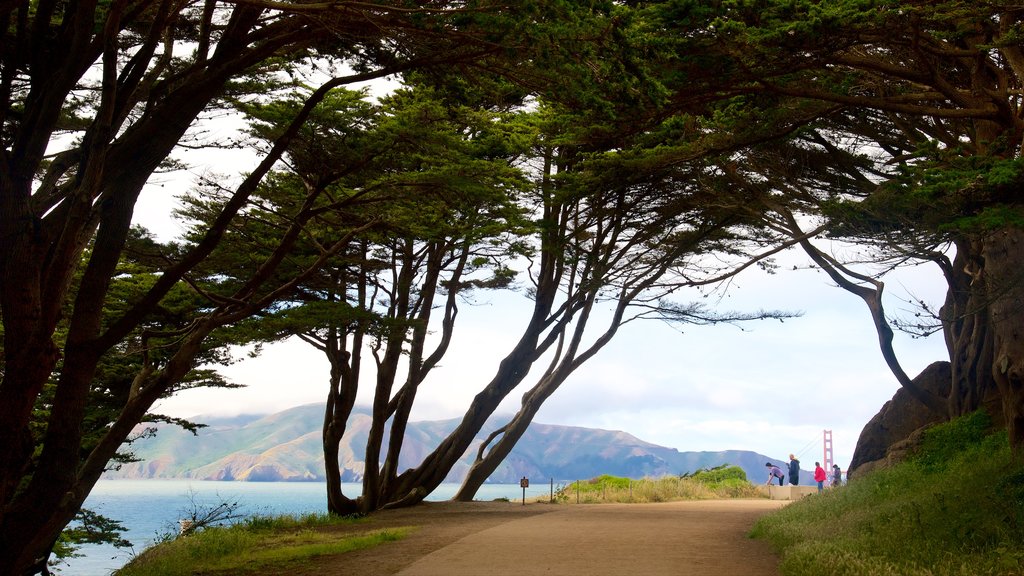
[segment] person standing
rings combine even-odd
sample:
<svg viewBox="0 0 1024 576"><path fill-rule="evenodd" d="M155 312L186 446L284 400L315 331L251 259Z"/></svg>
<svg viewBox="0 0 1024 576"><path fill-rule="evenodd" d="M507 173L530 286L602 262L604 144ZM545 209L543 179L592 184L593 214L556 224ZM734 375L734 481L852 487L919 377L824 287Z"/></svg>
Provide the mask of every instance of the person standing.
<svg viewBox="0 0 1024 576"><path fill-rule="evenodd" d="M837 487L841 485L841 477L842 475L840 467L835 463L832 468L832 478L831 487Z"/></svg>
<svg viewBox="0 0 1024 576"><path fill-rule="evenodd" d="M771 485L774 478L778 478L779 486L783 486L784 482L785 475L781 468L769 462L764 465L768 468L768 478L765 485Z"/></svg>
<svg viewBox="0 0 1024 576"><path fill-rule="evenodd" d="M790 460L788 469L790 482L791 485L799 485L800 463L798 459L792 454L789 455Z"/></svg>
<svg viewBox="0 0 1024 576"><path fill-rule="evenodd" d="M819 462L815 462L814 480L816 481L819 494L823 491L823 484L827 477L825 470L821 466Z"/></svg>

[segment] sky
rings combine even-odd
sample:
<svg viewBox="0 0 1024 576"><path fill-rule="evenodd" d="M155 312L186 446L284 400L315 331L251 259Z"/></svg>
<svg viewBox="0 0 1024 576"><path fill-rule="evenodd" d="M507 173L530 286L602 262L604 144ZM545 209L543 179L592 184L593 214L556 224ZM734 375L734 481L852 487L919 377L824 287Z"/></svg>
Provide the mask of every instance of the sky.
<svg viewBox="0 0 1024 576"><path fill-rule="evenodd" d="M754 269L741 275L716 305L723 310L778 309L803 315L783 321L765 320L742 325L673 326L653 320L627 324L601 352L573 374L539 411L534 422L625 431L645 441L683 451L751 450L783 461L795 453L806 468L823 459L823 430L832 430L833 460L846 470L863 427L899 387L882 358L867 308L860 299L832 285L823 272L803 269L769 275ZM435 420L461 417L472 398L493 375L501 358L510 350L528 318L530 301L517 292L484 294L471 306L462 304L450 352L420 390L412 420ZM161 403L157 410L178 417L271 413L302 404L323 403L327 390L328 364L319 351L299 341L267 346L261 356L220 369L232 381L247 385L244 389L187 391ZM908 311L907 298L941 302L944 285L937 271L919 267L887 281L889 312ZM940 335L918 340L898 333L894 346L907 373L914 376L930 363L945 358ZM525 384L510 395L498 413L513 414L526 388ZM784 255L784 261L803 264L805 259L797 253ZM370 399L364 396L358 402L368 406ZM701 298L697 292L682 300Z"/></svg>
<svg viewBox="0 0 1024 576"><path fill-rule="evenodd" d="M626 324L606 347L570 377L537 414L534 422L625 431L644 441L685 451L751 450L782 461L795 453L807 470L823 458L823 432L831 429L834 461L846 470L862 428L896 392L899 385L883 360L868 310L860 299L834 286L823 272L807 269L808 259L793 250L780 256L780 272L770 275L754 266L737 277L719 300L701 300L723 311L781 310L803 314L795 319L758 321L741 326L671 326L654 320ZM420 390L412 419L431 420L461 417L473 397L493 375L501 358L510 350L528 318L530 303L521 294L507 291L478 296L474 306L462 305L450 352ZM173 416L267 414L300 405L325 402L329 365L318 351L299 341L266 346L261 356L219 369L231 381L246 385L243 389L186 391L161 403L154 409ZM181 234L182 227L169 216L178 196L205 170L234 175L252 168L254 161L243 149L206 155L186 173L159 177L142 193L135 220L165 240ZM886 278L886 309L891 314L913 314L906 300L931 302L936 310L944 297L944 283L937 268L920 266ZM916 340L898 332L894 345L905 371L912 377L933 361L947 359L941 335ZM529 379L502 404L499 413L513 414L523 393L534 380ZM681 302L703 299L697 292L678 296ZM226 132L237 128L225 123Z"/></svg>

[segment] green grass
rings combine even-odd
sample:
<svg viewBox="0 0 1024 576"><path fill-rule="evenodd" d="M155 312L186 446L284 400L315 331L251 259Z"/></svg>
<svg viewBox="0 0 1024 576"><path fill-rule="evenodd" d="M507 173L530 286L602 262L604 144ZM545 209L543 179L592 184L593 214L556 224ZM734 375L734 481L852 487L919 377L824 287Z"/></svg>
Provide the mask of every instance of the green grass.
<svg viewBox="0 0 1024 576"><path fill-rule="evenodd" d="M742 469L735 466L721 466L716 468L682 476L666 476L661 478L636 480L608 475L602 475L586 481L574 482L560 488L556 493L556 501L571 503L597 503L604 502L635 503L724 498L763 497L747 479Z"/></svg>
<svg viewBox="0 0 1024 576"><path fill-rule="evenodd" d="M317 529L341 522L352 523L360 520L340 519L324 515L297 516L255 516L233 526L208 528L191 535L163 542L145 551L116 573L121 576L182 576L200 573L213 574L220 572L258 572L263 569L296 565L319 556L338 554L366 548L404 537L411 529L403 528L370 531L353 535L341 535Z"/></svg>
<svg viewBox="0 0 1024 576"><path fill-rule="evenodd" d="M988 416L978 413L929 430L917 455L904 463L854 479L849 485L801 500L760 519L751 535L770 541L780 554L783 576L851 575L912 576L974 576L1024 574L1024 466L1012 458L1004 432L991 433Z"/></svg>

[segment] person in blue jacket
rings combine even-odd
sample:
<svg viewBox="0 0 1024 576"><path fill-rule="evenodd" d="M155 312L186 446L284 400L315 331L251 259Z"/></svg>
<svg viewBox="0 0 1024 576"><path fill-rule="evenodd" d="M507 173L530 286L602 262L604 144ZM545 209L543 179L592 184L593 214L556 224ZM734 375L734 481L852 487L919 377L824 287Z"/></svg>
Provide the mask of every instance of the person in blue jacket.
<svg viewBox="0 0 1024 576"><path fill-rule="evenodd" d="M789 479L791 485L799 485L800 463L798 459L792 454L789 455L790 460L788 474L789 472Z"/></svg>

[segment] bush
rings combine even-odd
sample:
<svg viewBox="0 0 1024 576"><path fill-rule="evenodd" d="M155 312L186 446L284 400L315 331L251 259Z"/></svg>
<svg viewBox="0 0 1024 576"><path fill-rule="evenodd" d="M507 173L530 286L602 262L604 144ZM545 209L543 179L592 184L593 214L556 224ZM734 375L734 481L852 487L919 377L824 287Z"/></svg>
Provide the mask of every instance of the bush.
<svg viewBox="0 0 1024 576"><path fill-rule="evenodd" d="M560 487L556 492L555 499L560 502L585 503L610 502L661 502L698 499L763 497L754 485L749 483L742 469L735 466L724 465L716 468L700 470L680 476L667 476L655 479L646 478L638 480L608 475L602 475L586 481L576 482Z"/></svg>
<svg viewBox="0 0 1024 576"><path fill-rule="evenodd" d="M682 475L682 477L689 478L706 483L719 483L736 480L747 482L748 480L744 470L738 466L722 465L717 467L700 469L695 472Z"/></svg>

